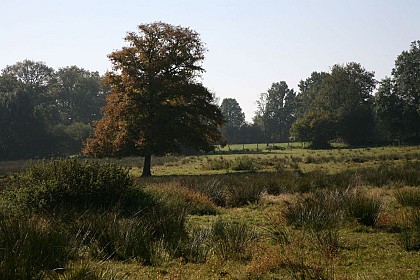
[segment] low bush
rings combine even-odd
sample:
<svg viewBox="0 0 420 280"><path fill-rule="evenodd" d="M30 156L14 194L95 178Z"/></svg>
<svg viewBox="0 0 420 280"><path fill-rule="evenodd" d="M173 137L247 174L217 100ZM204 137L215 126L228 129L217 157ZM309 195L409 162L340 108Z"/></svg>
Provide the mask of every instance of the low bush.
<svg viewBox="0 0 420 280"><path fill-rule="evenodd" d="M10 186L4 191L4 198L13 206L39 211L50 212L58 209L68 208L76 210L95 209L99 210L110 209L118 204L132 185L132 181L128 174L128 171L124 169L111 164L100 164L96 162L82 161L75 159L65 159L40 162L34 165L24 172L14 176L10 181Z"/></svg>
<svg viewBox="0 0 420 280"><path fill-rule="evenodd" d="M192 190L203 194L211 200L215 204L218 206L226 206L226 191L224 187L223 181L221 177L215 176L210 178L197 176L187 177L181 178L180 183L182 186Z"/></svg>

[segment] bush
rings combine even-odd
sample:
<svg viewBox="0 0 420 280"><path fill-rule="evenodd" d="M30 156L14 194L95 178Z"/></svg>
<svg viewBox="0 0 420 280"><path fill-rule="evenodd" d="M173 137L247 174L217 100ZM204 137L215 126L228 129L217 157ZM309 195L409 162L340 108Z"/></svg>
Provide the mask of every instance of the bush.
<svg viewBox="0 0 420 280"><path fill-rule="evenodd" d="M94 209L100 210L109 209L117 205L132 185L132 181L128 175L128 171L111 164L100 164L96 162L82 161L75 159L45 161L34 165L24 172L15 176L10 183L11 186L5 192L6 199L13 205L20 207L49 212L58 209L69 208L77 210Z"/></svg>
<svg viewBox="0 0 420 280"><path fill-rule="evenodd" d="M70 250L68 247L68 235L65 231L61 231L57 228L45 221L33 218L28 220L22 217L19 219L1 219L0 224L0 279L42 279L47 271L63 267L67 262L70 255Z"/></svg>
<svg viewBox="0 0 420 280"><path fill-rule="evenodd" d="M356 192L349 195L347 199L347 208L349 216L356 219L360 223L367 226L375 226L379 217L382 208L382 204L381 200L377 197L370 197L360 192Z"/></svg>

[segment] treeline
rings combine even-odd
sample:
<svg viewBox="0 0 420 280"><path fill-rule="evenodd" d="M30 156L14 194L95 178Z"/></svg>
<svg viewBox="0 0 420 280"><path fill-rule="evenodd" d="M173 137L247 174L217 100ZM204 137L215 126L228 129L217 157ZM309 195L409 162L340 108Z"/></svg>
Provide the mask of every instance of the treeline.
<svg viewBox="0 0 420 280"><path fill-rule="evenodd" d="M251 123L245 122L245 116L238 102L232 98L223 99L220 108L226 121L221 130L227 143L268 143L292 141L310 142L313 147L328 147L331 141L336 140L352 145L363 145L394 142L420 142L420 41L414 41L408 51L404 51L397 57L391 76L377 82L374 77L374 73L365 69L362 65L353 62L343 65L334 65L329 72L313 72L310 77L300 81L297 92L289 88L285 81L276 82L265 92L260 94L257 103L258 107ZM101 118L101 109L105 104L105 96L109 89L101 87L103 78L96 72L91 72L75 66L54 69L41 62L26 60L6 67L0 72L0 160L57 156L64 156L80 153L84 142L92 132L92 122Z"/></svg>
<svg viewBox="0 0 420 280"><path fill-rule="evenodd" d="M374 72L368 71L360 64L354 62L343 65L334 65L329 72L313 72L310 77L300 81L297 92L289 88L285 81L273 83L267 92L261 93L257 102L258 107L252 123L246 123L244 113L236 100L231 98L224 99L221 104L221 109L226 121L222 129L223 134L228 143L282 142L291 141L309 142L314 147L322 148L329 147L330 142L334 140L343 142L350 145L364 145L395 142L420 142L420 41L414 41L409 51L404 51L397 57L391 76L386 78L379 82L374 78Z"/></svg>
<svg viewBox="0 0 420 280"><path fill-rule="evenodd" d="M0 160L68 155L80 152L83 142L91 134L91 122L100 118L100 108L105 104L104 97L105 93L101 86L101 77L98 72L91 72L75 66L67 67L56 70L40 62L26 60L4 68L0 73Z"/></svg>

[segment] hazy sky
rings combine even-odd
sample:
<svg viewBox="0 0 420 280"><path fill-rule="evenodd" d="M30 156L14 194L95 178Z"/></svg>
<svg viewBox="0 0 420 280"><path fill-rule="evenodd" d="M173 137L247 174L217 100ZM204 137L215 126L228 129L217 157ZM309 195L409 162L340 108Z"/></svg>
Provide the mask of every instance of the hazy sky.
<svg viewBox="0 0 420 280"><path fill-rule="evenodd" d="M0 0L0 68L27 59L44 62L55 69L73 65L103 74L111 65L106 55L125 45L123 38L128 31L135 31L138 24L160 21L192 28L200 34L208 49L204 65L207 71L203 76L203 84L215 93L221 99L228 97L236 98L246 115L247 121L252 119L259 94L267 90L273 82L286 81L290 88L297 90L297 84L301 79L305 79L314 71L328 71L332 65L359 61L368 71L375 71L378 80L390 75L396 57L404 50L408 50L411 42L420 39L420 0L320 0L316 1L290 0L261 0L257 1L237 0L147 0L122 0L118 1L98 0Z"/></svg>

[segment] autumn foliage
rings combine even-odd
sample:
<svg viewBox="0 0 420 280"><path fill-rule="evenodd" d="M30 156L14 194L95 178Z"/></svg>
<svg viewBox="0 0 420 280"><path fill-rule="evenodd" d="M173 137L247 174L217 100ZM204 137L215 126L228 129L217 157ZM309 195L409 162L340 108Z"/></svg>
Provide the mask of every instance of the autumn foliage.
<svg viewBox="0 0 420 280"><path fill-rule="evenodd" d="M95 129L93 137L88 140L84 151L85 155L100 156L116 156L139 155L146 157L142 175L150 175L150 159L152 154L159 155L171 152L179 152L182 147L191 147L198 150L208 151L212 149L213 144L221 139L219 128L222 123L223 118L221 113L214 101L214 96L197 80L204 71L201 64L204 58L205 49L197 33L187 28L157 22L138 26L138 33L129 32L125 38L129 45L110 54L109 57L113 65L113 70L105 74L105 85L110 87L106 105L103 109L103 118L95 123Z"/></svg>

